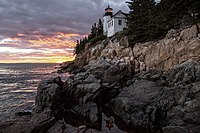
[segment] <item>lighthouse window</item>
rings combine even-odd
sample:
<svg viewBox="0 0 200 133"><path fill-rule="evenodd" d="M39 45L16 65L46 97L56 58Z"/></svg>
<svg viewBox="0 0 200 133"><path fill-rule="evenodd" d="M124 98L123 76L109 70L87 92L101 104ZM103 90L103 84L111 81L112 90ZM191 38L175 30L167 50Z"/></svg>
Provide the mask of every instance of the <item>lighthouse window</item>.
<svg viewBox="0 0 200 133"><path fill-rule="evenodd" d="M108 28L112 27L113 25L113 21L110 21L108 24Z"/></svg>
<svg viewBox="0 0 200 133"><path fill-rule="evenodd" d="M118 20L118 25L122 25L122 20Z"/></svg>

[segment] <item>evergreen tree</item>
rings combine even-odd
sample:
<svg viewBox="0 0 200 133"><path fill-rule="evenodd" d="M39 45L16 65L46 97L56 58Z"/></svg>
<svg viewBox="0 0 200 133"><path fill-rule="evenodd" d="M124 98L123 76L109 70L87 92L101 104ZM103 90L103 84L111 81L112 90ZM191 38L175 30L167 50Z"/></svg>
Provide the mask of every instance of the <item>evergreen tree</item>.
<svg viewBox="0 0 200 133"><path fill-rule="evenodd" d="M191 9L198 14L196 16L199 21L200 17L200 1L198 0L190 0L193 1L191 5Z"/></svg>
<svg viewBox="0 0 200 133"><path fill-rule="evenodd" d="M98 36L103 34L103 24L101 20L102 19L99 19L98 26Z"/></svg>
<svg viewBox="0 0 200 133"><path fill-rule="evenodd" d="M80 45L79 40L77 40L75 48L74 54L78 54L79 53L79 49Z"/></svg>
<svg viewBox="0 0 200 133"><path fill-rule="evenodd" d="M199 17L200 11L199 6L200 8L200 1L198 0L161 0L160 5L160 11L163 13L165 13L165 15L168 20L168 25L169 29L174 28L185 27L183 26L194 24L199 21Z"/></svg>
<svg viewBox="0 0 200 133"><path fill-rule="evenodd" d="M140 42L158 39L165 36L170 29L184 27L188 25L196 25L199 32L199 28L197 23L200 22L200 1L198 0L161 0L161 2L157 4L155 4L154 0L132 0L129 2L127 2L130 9L130 11L127 21L128 19L128 28L127 30L130 37L130 42L131 44L135 44L136 42Z"/></svg>
<svg viewBox="0 0 200 133"><path fill-rule="evenodd" d="M152 20L154 16L155 5L155 1L153 0L132 0L129 2L127 2L130 9L130 12L128 18L127 17L128 23L128 32L131 36L130 40L133 44L137 42L140 42L145 41L149 39L151 34L148 32L152 31L150 30L153 25L151 24L154 24Z"/></svg>
<svg viewBox="0 0 200 133"><path fill-rule="evenodd" d="M91 31L90 38L93 38L97 36L97 26L95 22L94 25L92 27Z"/></svg>
<svg viewBox="0 0 200 133"><path fill-rule="evenodd" d="M86 39L85 43L88 43L88 38L89 37L85 36L85 41Z"/></svg>

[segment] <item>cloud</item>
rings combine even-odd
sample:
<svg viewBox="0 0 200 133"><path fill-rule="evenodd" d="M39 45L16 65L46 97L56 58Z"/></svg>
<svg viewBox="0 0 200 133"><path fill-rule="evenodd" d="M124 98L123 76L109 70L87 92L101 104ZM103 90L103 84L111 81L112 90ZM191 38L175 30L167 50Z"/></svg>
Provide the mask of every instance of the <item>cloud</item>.
<svg viewBox="0 0 200 133"><path fill-rule="evenodd" d="M0 15L1 19L0 23L1 27L0 29L0 33L7 36L14 35L20 33L30 33L37 30L44 34L47 33L47 34L56 32L71 33L80 34L84 34L88 33L91 26L97 19L102 17L104 9L106 5L107 1L95 0L75 0L77 1L71 0L25 0L27 1L21 0L0 0ZM113 8L118 10L121 7L127 6L126 5L124 0L119 0L115 1L109 1L115 7Z"/></svg>
<svg viewBox="0 0 200 133"><path fill-rule="evenodd" d="M3 47L11 47L10 51L6 51L11 54L13 49L19 49L19 53L15 53L15 55L20 57L25 55L20 54L20 48L21 52L25 52L21 49L32 49L41 50L46 48L50 50L53 49L69 49L73 48L76 40L86 35L90 32L91 25L103 16L104 10L108 3L112 6L115 12L120 9L121 9L127 12L129 10L125 4L126 0L0 0L0 19L1 17L0 26L0 49ZM0 51L1 56L0 59L1 61L3 58L3 54L5 55L5 52ZM44 55L40 54L41 57L46 56L44 52L43 54ZM57 53L57 56L59 56L62 53ZM14 57L8 54L6 56ZM68 51L73 54L72 50Z"/></svg>

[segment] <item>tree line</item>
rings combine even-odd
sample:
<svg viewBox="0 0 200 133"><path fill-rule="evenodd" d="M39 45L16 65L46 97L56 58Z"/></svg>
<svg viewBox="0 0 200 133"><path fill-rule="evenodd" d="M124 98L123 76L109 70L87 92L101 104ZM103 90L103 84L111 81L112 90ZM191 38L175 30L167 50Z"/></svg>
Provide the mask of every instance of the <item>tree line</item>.
<svg viewBox="0 0 200 133"><path fill-rule="evenodd" d="M103 38L101 37L105 38L103 35L103 24L101 19L99 19L98 24L94 23L91 28L91 33L87 36L89 37L84 37L83 39L77 40L76 46L75 49L75 53L76 55L80 53L85 49L85 45L89 42L94 42L99 40L97 39Z"/></svg>
<svg viewBox="0 0 200 133"><path fill-rule="evenodd" d="M170 29L175 29L189 25L196 24L196 25L199 31L199 29L197 23L199 22L200 18L200 0L162 0L158 3L157 3L153 0L131 0L127 3L130 10L129 14L127 18L128 23L128 27L126 30L126 35L128 35L130 39L131 44L133 45L138 42L142 42L159 39L165 36Z"/></svg>

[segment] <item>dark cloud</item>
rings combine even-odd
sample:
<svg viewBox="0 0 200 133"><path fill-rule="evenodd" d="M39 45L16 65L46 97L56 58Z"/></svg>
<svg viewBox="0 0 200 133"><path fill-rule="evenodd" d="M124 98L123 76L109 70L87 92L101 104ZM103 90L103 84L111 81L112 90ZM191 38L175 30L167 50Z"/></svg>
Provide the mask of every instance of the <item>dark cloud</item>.
<svg viewBox="0 0 200 133"><path fill-rule="evenodd" d="M0 62L4 62L5 59L12 60L17 60L15 59L23 60L23 57L34 58L35 56L39 57L44 58L48 57L50 61L51 56L61 56L64 60L64 56L68 56L70 59L73 55L73 51L70 49L74 47L74 41L78 39L83 37L89 33L92 24L98 21L98 19L103 17L104 10L108 3L113 7L115 13L120 9L127 12L129 7L125 4L126 0L0 0ZM27 49L30 53L27 53L26 50Z"/></svg>
<svg viewBox="0 0 200 133"><path fill-rule="evenodd" d="M31 32L36 30L41 32L45 34L57 32L71 33L84 34L88 33L92 24L100 18L102 17L104 9L108 2L112 5L115 10L122 8L127 11L127 8L124 0L115 0L111 1L107 0L53 0L0 0L0 19L1 17L0 26L1 24L0 30L0 34L6 36L10 36L14 35L18 33L27 33L31 34Z"/></svg>

